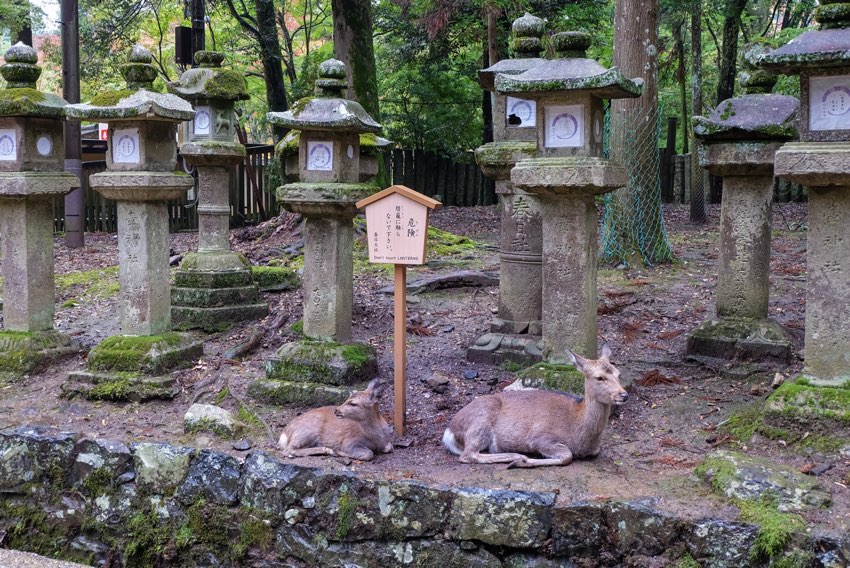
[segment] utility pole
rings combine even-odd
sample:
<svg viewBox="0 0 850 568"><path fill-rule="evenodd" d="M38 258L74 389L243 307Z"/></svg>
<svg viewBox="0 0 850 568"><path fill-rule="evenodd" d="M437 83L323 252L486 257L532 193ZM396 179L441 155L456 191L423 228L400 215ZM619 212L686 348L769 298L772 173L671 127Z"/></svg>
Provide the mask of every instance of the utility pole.
<svg viewBox="0 0 850 568"><path fill-rule="evenodd" d="M62 57L63 97L70 103L80 103L79 25L77 0L61 0L61 33ZM70 248L84 247L85 196L82 187L77 187L64 197L65 244ZM82 179L81 142L80 121L65 121L64 130L65 171L76 175L78 179Z"/></svg>
<svg viewBox="0 0 850 568"><path fill-rule="evenodd" d="M205 0L192 0L192 54L205 49Z"/></svg>
<svg viewBox="0 0 850 568"><path fill-rule="evenodd" d="M26 14L24 18L20 29L17 33L12 43L21 42L31 47L35 47L33 44L33 40L32 21L30 13L31 8L28 0L18 0L18 3L26 9Z"/></svg>

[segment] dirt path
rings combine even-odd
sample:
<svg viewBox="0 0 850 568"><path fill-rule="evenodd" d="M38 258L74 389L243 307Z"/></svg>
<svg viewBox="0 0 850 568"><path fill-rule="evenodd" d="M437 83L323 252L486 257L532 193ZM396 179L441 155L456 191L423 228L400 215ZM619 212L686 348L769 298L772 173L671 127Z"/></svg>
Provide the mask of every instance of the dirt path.
<svg viewBox="0 0 850 568"><path fill-rule="evenodd" d="M612 420L599 458L562 467L528 471L458 464L439 444L440 434L454 413L473 398L508 385L514 375L500 368L466 362L464 349L486 330L497 305L498 287L444 290L414 296L408 310L419 334L409 334L409 433L395 452L368 463L348 463L329 458L301 458L298 463L353 471L376 477L408 478L449 484L536 490L557 489L564 498L596 500L653 497L660 507L691 509L694 515L723 511L723 504L712 499L690 475L702 456L716 447L738 448L801 468L814 461L828 459L836 462L820 479L833 492L834 506L827 513L807 513L810 520L837 531L850 525L850 496L844 482L850 470L850 458L817 455L802 443L786 445L766 439L735 440L719 433L716 427L740 407L766 399L773 375L744 380L721 378L719 371L682 361L687 333L713 314L713 292L716 282L718 209L711 208L709 225L697 228L688 223L686 206L665 207L665 216L678 262L640 270L600 269L599 341L609 343L622 373L638 381L631 400ZM32 423L48 424L98 437L128 441L160 441L237 452L226 442L209 435L184 435L182 417L193 401L213 402L226 386L272 427L273 437L258 425L248 435L254 448L275 452L275 438L299 409L283 409L255 404L244 394L250 381L262 375L264 361L288 338L289 326L265 337L261 347L241 361L224 360L220 355L249 335L256 324L247 324L207 338L204 358L193 367L176 373L182 390L174 401L142 404L116 404L60 399L60 385L69 371L85 366L81 355L28 378L21 384L3 384L0 402L0 427ZM88 348L117 330L115 278L116 241L115 235L89 234L83 251L69 251L57 240L57 328L78 338ZM806 205L788 204L775 209L770 314L796 335L797 351L801 350L805 303L805 230L794 230L806 218ZM474 250L436 260L410 274L436 273L464 268L498 270L498 210L493 208L447 208L432 215L434 226L473 238L480 244ZM373 344L379 352L382 377L392 379L392 299L376 292L391 283L391 274L368 266L355 276L355 339ZM277 257L300 238L296 223L286 223L234 232L232 245L258 264ZM301 317L301 291L267 296L272 306L271 319L285 312L293 323ZM424 381L437 371L449 377L448 391L436 394ZM178 254L194 247L196 235L180 234L172 237L172 249ZM76 284L68 274L92 270ZM222 405L237 412L235 400L227 397ZM389 418L393 404L387 399L383 408ZM781 371L787 375L799 370L799 364ZM475 379L464 378L464 371L476 371Z"/></svg>

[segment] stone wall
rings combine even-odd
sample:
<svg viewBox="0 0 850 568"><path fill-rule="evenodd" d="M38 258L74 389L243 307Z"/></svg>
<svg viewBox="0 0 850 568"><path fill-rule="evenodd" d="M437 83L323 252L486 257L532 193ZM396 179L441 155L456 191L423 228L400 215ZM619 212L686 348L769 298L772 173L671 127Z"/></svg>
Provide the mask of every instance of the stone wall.
<svg viewBox="0 0 850 568"><path fill-rule="evenodd" d="M362 479L349 474L296 466L262 452L250 453L244 461L225 453L153 443L123 444L40 427L23 427L0 432L0 533L3 546L96 565L136 567L199 567L203 566L300 567L326 566L353 567L434 566L440 567L677 566L746 566L758 526L715 519L687 520L657 511L651 502L561 502L554 493L436 487L415 482ZM810 566L845 566L850 543L802 535L794 543Z"/></svg>

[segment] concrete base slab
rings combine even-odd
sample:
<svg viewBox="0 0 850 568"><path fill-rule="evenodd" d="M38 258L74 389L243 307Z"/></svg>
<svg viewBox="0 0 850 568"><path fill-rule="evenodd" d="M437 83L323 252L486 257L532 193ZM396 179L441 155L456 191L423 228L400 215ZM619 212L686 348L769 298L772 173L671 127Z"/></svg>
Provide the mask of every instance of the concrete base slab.
<svg viewBox="0 0 850 568"><path fill-rule="evenodd" d="M366 382L378 375L378 368L375 350L371 345L359 343L342 343L306 339L284 344L266 364L266 378L281 381L290 381L302 383L315 383L319 385L349 386Z"/></svg>
<svg viewBox="0 0 850 568"><path fill-rule="evenodd" d="M0 331L0 374L10 379L15 379L46 364L51 361L77 353L81 350L80 345L69 337L55 330L39 332Z"/></svg>
<svg viewBox="0 0 850 568"><path fill-rule="evenodd" d="M498 365L506 361L512 361L524 365L528 365L543 360L541 337L529 335L511 335L499 333L487 333L478 338L467 350L466 357L468 361Z"/></svg>
<svg viewBox="0 0 850 568"><path fill-rule="evenodd" d="M365 389L365 384L358 389L346 386L334 386L318 383L289 381L269 379L260 379L249 384L247 391L252 398L268 404L281 405L294 405L315 406L338 405L345 401L355 390Z"/></svg>
<svg viewBox="0 0 850 568"><path fill-rule="evenodd" d="M493 318L490 323L490 332L493 333L513 335L520 335L537 336L538 340L542 333L542 324L540 320L528 321L522 321L498 318Z"/></svg>
<svg viewBox="0 0 850 568"><path fill-rule="evenodd" d="M253 304L241 304L216 307L191 307L172 305L171 313L172 329L179 330L201 329L208 332L219 331L237 322L260 319L268 315L269 307L267 303L257 303Z"/></svg>
<svg viewBox="0 0 850 568"><path fill-rule="evenodd" d="M152 376L122 372L94 372L81 371L70 373L66 381L61 387L63 396L68 397L80 395L90 400L102 400L118 402L144 402L150 400L170 400L176 395L175 380L172 376Z"/></svg>
<svg viewBox="0 0 850 568"><path fill-rule="evenodd" d="M775 322L768 320L723 319L706 321L688 337L686 352L688 356L700 356L726 360L744 360L773 361L779 363L790 363L793 356L793 348L781 326Z"/></svg>

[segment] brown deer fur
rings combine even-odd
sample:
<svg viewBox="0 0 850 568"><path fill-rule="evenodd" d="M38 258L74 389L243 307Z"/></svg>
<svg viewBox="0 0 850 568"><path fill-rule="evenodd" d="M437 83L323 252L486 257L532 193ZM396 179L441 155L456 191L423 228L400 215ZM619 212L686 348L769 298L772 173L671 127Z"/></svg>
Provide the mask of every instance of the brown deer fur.
<svg viewBox="0 0 850 568"><path fill-rule="evenodd" d="M391 428L379 413L378 402L384 386L373 380L366 390L353 393L344 403L337 407L329 406L313 409L297 417L286 426L279 441L282 451L289 456L332 455L367 461L373 459L375 452L388 453L393 450Z"/></svg>
<svg viewBox="0 0 850 568"><path fill-rule="evenodd" d="M550 465L568 465L574 458L595 457L600 451L602 434L608 420L612 405L623 404L629 397L619 382L620 371L609 362L610 350L604 345L601 357L595 360L585 359L568 351L568 355L584 375L584 398L580 399L565 393L536 390L522 390L505 392L479 397L460 410L450 423L443 436L443 444L464 463L509 463L509 467L534 467ZM540 454L543 458L532 458L525 454Z"/></svg>

